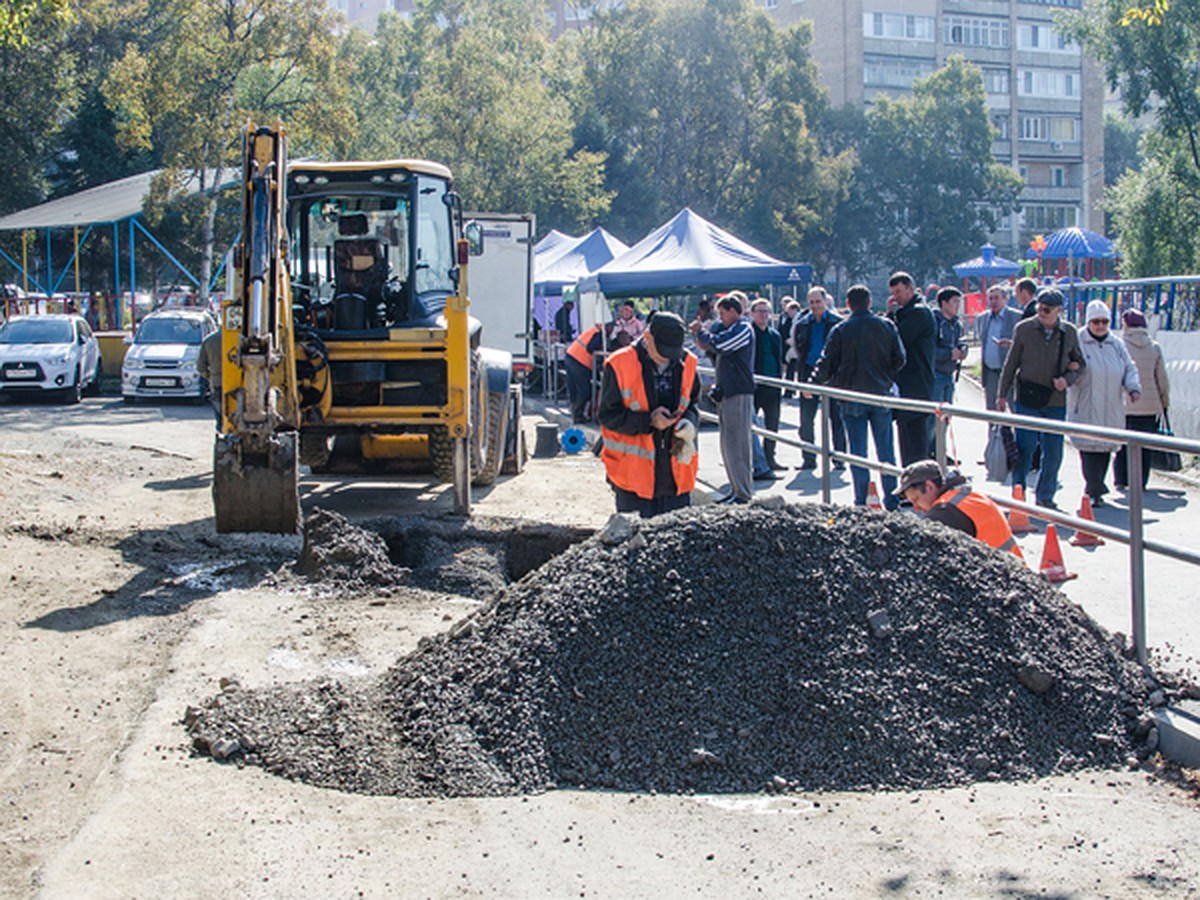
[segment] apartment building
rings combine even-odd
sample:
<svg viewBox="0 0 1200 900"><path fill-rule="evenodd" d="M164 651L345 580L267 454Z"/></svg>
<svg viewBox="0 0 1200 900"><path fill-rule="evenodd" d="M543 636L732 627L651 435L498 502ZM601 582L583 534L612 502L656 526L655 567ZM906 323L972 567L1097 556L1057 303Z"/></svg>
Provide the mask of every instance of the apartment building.
<svg viewBox="0 0 1200 900"><path fill-rule="evenodd" d="M876 96L898 96L910 91L914 80L929 75L951 55L960 54L983 69L987 107L999 133L992 147L995 158L1016 170L1025 181L1021 213L1006 218L992 239L1003 255L1022 258L1032 235L1074 225L1102 231L1104 85L1098 66L1054 29L1053 12L1080 8L1081 0L845 0L757 0L780 26L809 18L814 24L813 52L833 105L870 104Z"/></svg>

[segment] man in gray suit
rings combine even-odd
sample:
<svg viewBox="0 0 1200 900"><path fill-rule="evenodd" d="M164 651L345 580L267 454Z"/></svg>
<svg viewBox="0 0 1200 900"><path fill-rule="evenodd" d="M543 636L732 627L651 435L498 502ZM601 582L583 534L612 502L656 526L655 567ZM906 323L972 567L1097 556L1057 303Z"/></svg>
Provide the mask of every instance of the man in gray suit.
<svg viewBox="0 0 1200 900"><path fill-rule="evenodd" d="M990 410L996 409L996 402L1001 373L1008 350L1012 343L1012 335L1015 324L1021 320L1021 310L1008 305L1008 292L1006 286L994 285L988 291L988 309L975 318L975 335L982 349L982 380L985 392L986 407Z"/></svg>

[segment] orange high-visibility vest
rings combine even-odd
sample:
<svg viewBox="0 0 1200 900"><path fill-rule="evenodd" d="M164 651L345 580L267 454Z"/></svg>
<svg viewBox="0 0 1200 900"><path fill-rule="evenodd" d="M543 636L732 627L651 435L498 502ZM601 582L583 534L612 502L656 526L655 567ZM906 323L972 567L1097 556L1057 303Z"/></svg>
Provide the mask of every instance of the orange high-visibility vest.
<svg viewBox="0 0 1200 900"><path fill-rule="evenodd" d="M593 353L587 349L587 345L600 330L599 326L593 326L578 337L569 345L566 352L568 356L574 359L591 372L593 364Z"/></svg>
<svg viewBox="0 0 1200 900"><path fill-rule="evenodd" d="M603 445L602 456L608 477L613 484L644 499L654 499L655 450L653 433L630 435L602 427ZM613 369L624 405L632 411L648 413L653 409L646 394L642 365L635 344L611 354L605 364ZM698 467L698 453L694 453L686 464L672 454L671 465L677 494L687 493L694 489ZM685 351L681 389L676 414L682 415L688 408L697 372L697 358L689 351Z"/></svg>
<svg viewBox="0 0 1200 900"><path fill-rule="evenodd" d="M996 504L984 495L964 486L954 490L945 492L934 501L933 506L942 505L949 505L958 509L970 518L975 527L976 538L994 548L1012 553L1023 560L1023 555L1002 512Z"/></svg>

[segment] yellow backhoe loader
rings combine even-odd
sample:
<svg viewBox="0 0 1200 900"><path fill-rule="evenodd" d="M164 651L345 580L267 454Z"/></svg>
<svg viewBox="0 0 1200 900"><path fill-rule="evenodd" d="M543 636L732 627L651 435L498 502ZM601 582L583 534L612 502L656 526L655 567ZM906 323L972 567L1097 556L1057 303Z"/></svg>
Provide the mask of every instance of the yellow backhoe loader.
<svg viewBox="0 0 1200 900"><path fill-rule="evenodd" d="M482 231L463 219L449 169L439 163L409 159L372 162L288 162L283 128L248 125L244 133L242 230L232 256L233 288L222 305L222 423L215 443L213 493L217 531L293 533L300 528L299 465L320 471L342 456L369 467L395 461L424 462L440 480L453 482L456 512L470 514L470 485L492 482L508 460L508 471L519 471L523 457L519 426L520 392L511 382L511 356L482 348L480 324L468 316L467 261L482 245Z"/></svg>

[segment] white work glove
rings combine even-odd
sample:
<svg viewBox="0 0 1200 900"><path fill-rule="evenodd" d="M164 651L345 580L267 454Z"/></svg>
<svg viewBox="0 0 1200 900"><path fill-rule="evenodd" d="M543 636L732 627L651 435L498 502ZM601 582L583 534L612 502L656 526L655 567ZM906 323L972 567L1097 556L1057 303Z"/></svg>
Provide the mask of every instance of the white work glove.
<svg viewBox="0 0 1200 900"><path fill-rule="evenodd" d="M690 463L696 451L697 428L690 420L680 419L675 426L672 438L671 453L680 463L686 465Z"/></svg>

